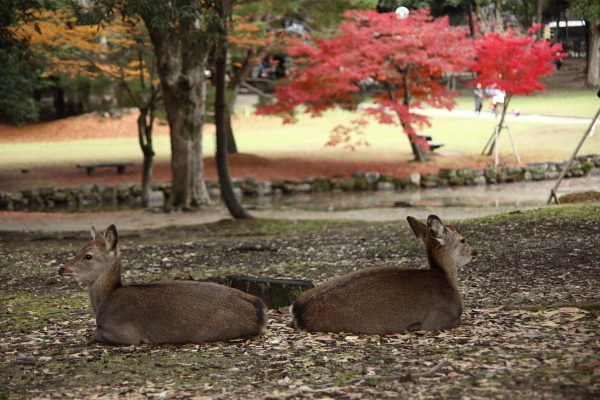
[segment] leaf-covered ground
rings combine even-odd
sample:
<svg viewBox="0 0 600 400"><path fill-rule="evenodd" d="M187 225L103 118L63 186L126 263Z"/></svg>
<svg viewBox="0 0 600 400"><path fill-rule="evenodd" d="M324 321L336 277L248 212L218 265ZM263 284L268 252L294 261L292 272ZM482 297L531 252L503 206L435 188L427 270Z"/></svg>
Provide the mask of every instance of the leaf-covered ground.
<svg viewBox="0 0 600 400"><path fill-rule="evenodd" d="M57 276L57 270L88 238L88 232L78 232L57 237L45 234L0 232L0 398L68 398L325 399L426 398L587 399L600 397L600 206L560 207L463 221L456 224L479 252L479 259L463 268L459 278L466 309L461 326L450 331L398 333L393 335L307 334L286 327L288 316L285 310L270 310L268 333L252 339L220 343L184 345L107 346L92 341L94 318L86 293L70 279ZM426 264L423 248L404 222L380 223L324 221L235 221L158 231L124 232L121 237L125 281L144 282L167 278L221 281L227 275L307 279L317 284L331 277L368 266L400 265L418 268ZM396 379L372 379L368 377L396 375ZM442 362L441 369L427 374ZM410 373L430 375L416 378Z"/></svg>

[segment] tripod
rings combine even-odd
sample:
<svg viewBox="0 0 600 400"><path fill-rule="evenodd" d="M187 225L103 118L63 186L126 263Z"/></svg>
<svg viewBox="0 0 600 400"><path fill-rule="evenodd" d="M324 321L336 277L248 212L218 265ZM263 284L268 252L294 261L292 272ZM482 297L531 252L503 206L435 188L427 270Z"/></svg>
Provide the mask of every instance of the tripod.
<svg viewBox="0 0 600 400"><path fill-rule="evenodd" d="M508 133L516 158L519 165L521 164L521 160L515 143L509 127L506 125L496 125L492 134L490 138L484 148L481 154L484 155L487 149L487 155L491 155L495 149L495 167L497 167L499 163L498 142L499 136L501 129L507 129Z"/></svg>

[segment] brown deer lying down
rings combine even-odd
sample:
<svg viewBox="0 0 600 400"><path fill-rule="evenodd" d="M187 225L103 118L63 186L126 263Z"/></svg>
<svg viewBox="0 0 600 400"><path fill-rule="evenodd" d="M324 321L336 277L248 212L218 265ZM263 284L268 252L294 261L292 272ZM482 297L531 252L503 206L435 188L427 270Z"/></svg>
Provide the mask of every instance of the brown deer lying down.
<svg viewBox="0 0 600 400"><path fill-rule="evenodd" d="M164 281L145 284L125 285L121 284L121 258L117 247L118 239L116 226L110 225L103 236L92 227L93 240L84 245L77 255L59 270L59 275L72 275L77 282L89 288L89 295L96 317L96 329L93 337L98 341L113 344L166 343L195 343L227 340L258 335L266 329L265 304L258 298L238 290L217 284L188 281Z"/></svg>
<svg viewBox="0 0 600 400"><path fill-rule="evenodd" d="M414 234L424 242L430 269L410 269L394 267L370 268L361 269L340 277L334 278L310 290L295 300L291 308L292 318L290 325L300 330L314 332L343 332L379 334L410 330L440 330L453 328L461 324L462 302L457 283L457 269L476 258L477 254L457 229L451 226L445 226L437 216L430 214L426 225L411 217L407 218Z"/></svg>

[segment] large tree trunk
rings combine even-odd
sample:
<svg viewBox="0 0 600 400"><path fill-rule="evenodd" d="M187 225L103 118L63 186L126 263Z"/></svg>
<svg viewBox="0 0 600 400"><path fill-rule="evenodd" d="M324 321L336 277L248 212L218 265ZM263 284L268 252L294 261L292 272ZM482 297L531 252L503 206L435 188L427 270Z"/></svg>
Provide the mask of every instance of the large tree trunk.
<svg viewBox="0 0 600 400"><path fill-rule="evenodd" d="M154 154L152 140L152 131L154 118L152 105L140 108L140 115L138 118L138 133L140 146L142 150L144 158L143 160L142 183L142 192L141 199L142 207L148 207L151 193L151 189L153 174L153 168Z"/></svg>
<svg viewBox="0 0 600 400"><path fill-rule="evenodd" d="M495 19L496 31L499 32L504 32L504 26L502 16L502 0L494 0L495 10Z"/></svg>
<svg viewBox="0 0 600 400"><path fill-rule="evenodd" d="M600 18L595 18L591 20L586 20L587 31L588 35L587 58L586 87L600 87Z"/></svg>
<svg viewBox="0 0 600 400"><path fill-rule="evenodd" d="M222 197L228 209L233 217L237 219L248 219L252 217L243 206L238 198L235 194L229 171L227 145L228 133L226 129L226 118L227 112L226 89L227 45L227 29L225 20L228 15L227 8L227 0L221 0L219 3L219 15L222 20L219 45L217 49L215 85L216 90L215 95L215 114L216 136L216 161Z"/></svg>
<svg viewBox="0 0 600 400"><path fill-rule="evenodd" d="M204 73L207 65L208 51L203 54L200 52L185 51L183 56L184 60L184 65L190 65L190 69L187 73L188 75L195 76L197 80L193 86L195 89L189 92L191 105L193 106L193 121L198 123L193 125L191 124L188 132L192 137L191 172L191 177L190 188L191 194L190 205L194 207L198 206L207 205L212 203L205 184L204 177L203 150L203 136L204 120L206 113L206 82Z"/></svg>
<svg viewBox="0 0 600 400"><path fill-rule="evenodd" d="M157 28L152 25L152 15L143 17L154 46L161 83L164 102L170 129L171 149L172 186L167 209L188 209L193 206L206 203L209 198L203 179L201 140L204 114L205 90L205 71L208 49L203 48L194 40L200 31L182 37L166 28Z"/></svg>
<svg viewBox="0 0 600 400"><path fill-rule="evenodd" d="M536 23L538 24L542 24L542 18L543 4L543 0L536 0ZM541 39L543 34L543 29L539 29L537 32L537 36Z"/></svg>
<svg viewBox="0 0 600 400"><path fill-rule="evenodd" d="M478 0L470 0L472 6L475 13L477 25L479 32L482 36L485 36L489 30L486 20L484 16Z"/></svg>
<svg viewBox="0 0 600 400"><path fill-rule="evenodd" d="M400 113L398 113L398 117L403 128L409 139L414 157L414 161L421 162L425 162L430 160L427 154L427 150L423 148L417 139L417 134L412 125L402 120L402 117ZM410 108L410 100L411 96L409 83L408 76L410 69L408 66L404 72L404 77L403 81L404 87L404 97L402 101L403 105ZM394 96L391 96L392 99Z"/></svg>

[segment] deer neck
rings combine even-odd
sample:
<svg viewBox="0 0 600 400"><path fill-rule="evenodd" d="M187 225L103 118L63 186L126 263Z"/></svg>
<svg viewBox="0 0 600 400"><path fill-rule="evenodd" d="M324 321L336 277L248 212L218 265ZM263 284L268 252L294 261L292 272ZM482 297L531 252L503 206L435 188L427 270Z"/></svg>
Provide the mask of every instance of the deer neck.
<svg viewBox="0 0 600 400"><path fill-rule="evenodd" d="M452 287L458 292L458 265L457 265L451 261L447 260L442 257L435 257L432 252L428 251L427 253L430 269L439 270L443 271Z"/></svg>
<svg viewBox="0 0 600 400"><path fill-rule="evenodd" d="M121 278L121 263L120 258L116 257L113 262L110 268L103 272L98 279L96 279L89 289L90 299L95 313L97 313L101 306L107 299L113 291L122 285Z"/></svg>

